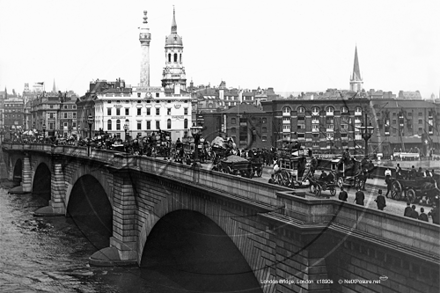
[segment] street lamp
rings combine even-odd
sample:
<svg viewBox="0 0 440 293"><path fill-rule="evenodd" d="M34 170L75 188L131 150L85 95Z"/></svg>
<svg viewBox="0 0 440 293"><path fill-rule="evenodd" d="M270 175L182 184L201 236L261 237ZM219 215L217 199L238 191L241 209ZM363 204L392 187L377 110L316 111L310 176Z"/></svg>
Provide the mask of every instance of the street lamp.
<svg viewBox="0 0 440 293"><path fill-rule="evenodd" d="M43 145L45 142L45 138L46 124L43 124L42 128L43 130Z"/></svg>
<svg viewBox="0 0 440 293"><path fill-rule="evenodd" d="M94 119L92 115L90 113L87 119L87 122L89 126L89 138L87 146L88 144L88 156L90 156L91 148L91 139L92 125L94 121Z"/></svg>
<svg viewBox="0 0 440 293"><path fill-rule="evenodd" d="M370 122L368 126L367 125L367 114L365 111L364 115L365 119L365 123L363 123L359 129L360 129L363 140L364 138L365 144L365 157L368 157L368 141L371 137L374 130L374 128L371 124Z"/></svg>
<svg viewBox="0 0 440 293"><path fill-rule="evenodd" d="M194 157L194 161L193 165L194 167L198 166L199 159L198 146L200 139L201 134L203 127L199 126L195 126L191 127L191 133L194 139L195 149Z"/></svg>
<svg viewBox="0 0 440 293"><path fill-rule="evenodd" d="M125 141L127 141L127 132L129 128L128 123L125 123L124 126L125 137Z"/></svg>

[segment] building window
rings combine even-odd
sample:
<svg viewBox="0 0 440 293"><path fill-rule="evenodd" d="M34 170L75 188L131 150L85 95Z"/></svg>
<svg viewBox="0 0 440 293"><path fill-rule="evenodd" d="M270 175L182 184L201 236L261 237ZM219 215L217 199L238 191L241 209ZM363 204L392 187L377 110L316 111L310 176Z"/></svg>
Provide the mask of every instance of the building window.
<svg viewBox="0 0 440 293"><path fill-rule="evenodd" d="M236 118L231 118L231 124L236 124Z"/></svg>
<svg viewBox="0 0 440 293"><path fill-rule="evenodd" d="M137 108L137 115L140 116L141 114L141 112L142 108Z"/></svg>
<svg viewBox="0 0 440 293"><path fill-rule="evenodd" d="M116 122L116 130L121 130L121 124L119 118Z"/></svg>
<svg viewBox="0 0 440 293"><path fill-rule="evenodd" d="M262 135L261 138L262 141L267 141L267 135Z"/></svg>
<svg viewBox="0 0 440 293"><path fill-rule="evenodd" d="M236 134L236 128L231 128L231 132L230 130L231 134Z"/></svg>
<svg viewBox="0 0 440 293"><path fill-rule="evenodd" d="M129 116L129 108L125 108L125 115L128 116Z"/></svg>
<svg viewBox="0 0 440 293"><path fill-rule="evenodd" d="M147 115L151 115L151 108L147 108Z"/></svg>
<svg viewBox="0 0 440 293"><path fill-rule="evenodd" d="M319 116L319 107L315 107L317 106L313 107L312 108L312 115L315 116Z"/></svg>
<svg viewBox="0 0 440 293"><path fill-rule="evenodd" d="M423 116L423 114L424 113L420 112L419 111L418 116Z"/></svg>
<svg viewBox="0 0 440 293"><path fill-rule="evenodd" d="M287 116L285 115L290 115L291 111L291 108L287 106L286 106L282 108L283 115Z"/></svg>
<svg viewBox="0 0 440 293"><path fill-rule="evenodd" d="M159 93L156 93L156 97L159 97Z"/></svg>
<svg viewBox="0 0 440 293"><path fill-rule="evenodd" d="M160 108L156 108L156 115L160 115Z"/></svg>
<svg viewBox="0 0 440 293"><path fill-rule="evenodd" d="M185 118L184 121L184 129L187 129L188 127L188 119Z"/></svg>
<svg viewBox="0 0 440 293"><path fill-rule="evenodd" d="M156 129L159 130L160 128L160 121L156 121Z"/></svg>
<svg viewBox="0 0 440 293"><path fill-rule="evenodd" d="M299 107L298 108L298 113L305 113L305 108L301 106Z"/></svg>
<svg viewBox="0 0 440 293"><path fill-rule="evenodd" d="M267 123L267 118L262 118L262 123L265 124Z"/></svg>
<svg viewBox="0 0 440 293"><path fill-rule="evenodd" d="M64 115L64 119L67 119L67 113L63 113Z"/></svg>
<svg viewBox="0 0 440 293"><path fill-rule="evenodd" d="M171 62L171 53L168 53L168 62Z"/></svg>
<svg viewBox="0 0 440 293"><path fill-rule="evenodd" d="M344 113L348 113L348 108L344 106L342 107L341 108L341 112Z"/></svg>
<svg viewBox="0 0 440 293"><path fill-rule="evenodd" d="M112 120L108 120L107 123L107 130L112 130Z"/></svg>
<svg viewBox="0 0 440 293"><path fill-rule="evenodd" d="M151 121L146 121L146 129L149 130L151 129Z"/></svg>
<svg viewBox="0 0 440 293"><path fill-rule="evenodd" d="M141 130L142 129L141 125L141 121L138 121L137 124L137 130Z"/></svg>
<svg viewBox="0 0 440 293"><path fill-rule="evenodd" d="M262 133L267 133L267 127L262 127Z"/></svg>
<svg viewBox="0 0 440 293"><path fill-rule="evenodd" d="M171 129L171 119L167 119L167 129Z"/></svg>
<svg viewBox="0 0 440 293"><path fill-rule="evenodd" d="M326 111L326 115L329 116L330 116L334 114L334 108L330 106L331 107L327 107Z"/></svg>
<svg viewBox="0 0 440 293"><path fill-rule="evenodd" d="M171 115L171 108L167 108L167 115Z"/></svg>
<svg viewBox="0 0 440 293"><path fill-rule="evenodd" d="M76 119L76 114L78 114L74 112L73 114L73 118Z"/></svg>
<svg viewBox="0 0 440 293"><path fill-rule="evenodd" d="M184 108L184 115L188 115L188 108Z"/></svg>
<svg viewBox="0 0 440 293"><path fill-rule="evenodd" d="M116 111L116 115L119 116L120 116L120 108L117 108Z"/></svg>
<svg viewBox="0 0 440 293"><path fill-rule="evenodd" d="M422 118L421 120L420 118L418 121L418 124L422 124L423 122Z"/></svg>
<svg viewBox="0 0 440 293"><path fill-rule="evenodd" d="M178 56L177 53L174 53L174 62L178 62L177 61Z"/></svg>

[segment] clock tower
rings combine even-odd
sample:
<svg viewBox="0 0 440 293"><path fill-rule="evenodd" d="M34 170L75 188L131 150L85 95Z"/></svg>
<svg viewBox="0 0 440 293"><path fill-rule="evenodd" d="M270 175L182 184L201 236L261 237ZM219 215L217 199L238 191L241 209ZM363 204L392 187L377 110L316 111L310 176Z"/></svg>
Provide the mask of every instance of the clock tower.
<svg viewBox="0 0 440 293"><path fill-rule="evenodd" d="M162 87L169 91L171 90L179 92L181 90L186 90L186 78L185 69L182 62L183 46L182 38L177 34L177 26L175 18L175 11L173 7L173 16L171 29L171 33L166 37L165 48L165 66L163 70Z"/></svg>
<svg viewBox="0 0 440 293"><path fill-rule="evenodd" d="M150 87L150 62L149 53L151 37L149 30L147 18L147 11L144 11L143 22L139 29L139 40L141 44L141 55L140 78L140 86L146 87Z"/></svg>

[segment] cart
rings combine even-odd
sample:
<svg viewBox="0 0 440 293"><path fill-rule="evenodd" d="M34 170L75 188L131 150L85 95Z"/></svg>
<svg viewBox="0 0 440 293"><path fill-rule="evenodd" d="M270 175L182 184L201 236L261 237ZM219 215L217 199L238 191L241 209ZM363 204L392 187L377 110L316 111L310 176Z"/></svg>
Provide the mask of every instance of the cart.
<svg viewBox="0 0 440 293"><path fill-rule="evenodd" d="M425 177L412 180L394 179L391 184L392 185L391 194L391 198L398 200L405 200L412 203L424 203L428 205L432 205L437 202L440 195L440 190L437 183L434 178L430 177Z"/></svg>
<svg viewBox="0 0 440 293"><path fill-rule="evenodd" d="M224 173L236 175L239 175L243 177L252 178L254 174L254 171L252 162L246 159L239 157L240 156L231 155L224 159L219 161L219 163L216 168L217 171L220 171Z"/></svg>
<svg viewBox="0 0 440 293"><path fill-rule="evenodd" d="M336 174L334 172L330 172L330 175L331 173L333 179L331 180L325 180L319 179L314 176L310 173L309 173L308 177L310 184L310 191L316 195L317 196L321 196L323 190L324 191L329 190L330 192L330 196L335 196L336 194L336 187L338 186L336 178ZM329 195L325 197L329 198Z"/></svg>

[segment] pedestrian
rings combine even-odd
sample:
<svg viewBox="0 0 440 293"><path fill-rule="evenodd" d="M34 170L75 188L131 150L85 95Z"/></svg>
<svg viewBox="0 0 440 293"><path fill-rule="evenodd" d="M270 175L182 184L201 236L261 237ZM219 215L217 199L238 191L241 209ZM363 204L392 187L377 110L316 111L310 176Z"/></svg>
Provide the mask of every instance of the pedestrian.
<svg viewBox="0 0 440 293"><path fill-rule="evenodd" d="M400 164L397 164L395 171L396 171L396 179L400 179L402 175L401 173L402 169L401 170Z"/></svg>
<svg viewBox="0 0 440 293"><path fill-rule="evenodd" d="M424 213L424 208L421 208L420 211L420 216L419 214L418 219L422 221L429 222L427 214Z"/></svg>
<svg viewBox="0 0 440 293"><path fill-rule="evenodd" d="M419 215L419 214L416 210L416 206L414 205L412 205L412 209L410 218L411 217L415 219L418 219Z"/></svg>
<svg viewBox="0 0 440 293"><path fill-rule="evenodd" d="M434 224L440 225L440 216L439 218L440 214L438 208L438 206L434 204L433 209L428 213L432 218Z"/></svg>
<svg viewBox="0 0 440 293"><path fill-rule="evenodd" d="M407 206L404 211L404 216L407 217L411 217L412 211L412 209L410 205L410 202L407 202Z"/></svg>
<svg viewBox="0 0 440 293"><path fill-rule="evenodd" d="M339 199L339 200L343 201L347 201L348 195L346 191L345 191L343 187L341 187L341 190L338 197Z"/></svg>
<svg viewBox="0 0 440 293"><path fill-rule="evenodd" d="M364 205L364 201L365 197L363 192L361 190L359 186L355 195L355 203L358 205L362 205L362 206Z"/></svg>
<svg viewBox="0 0 440 293"><path fill-rule="evenodd" d="M385 182L387 185L387 192L385 196L388 198L388 194L392 191L392 182L393 182L390 175L386 175Z"/></svg>
<svg viewBox="0 0 440 293"><path fill-rule="evenodd" d="M386 206L386 202L385 198L382 194L382 190L380 189L379 189L377 198L376 199L377 206L379 210L383 210Z"/></svg>

